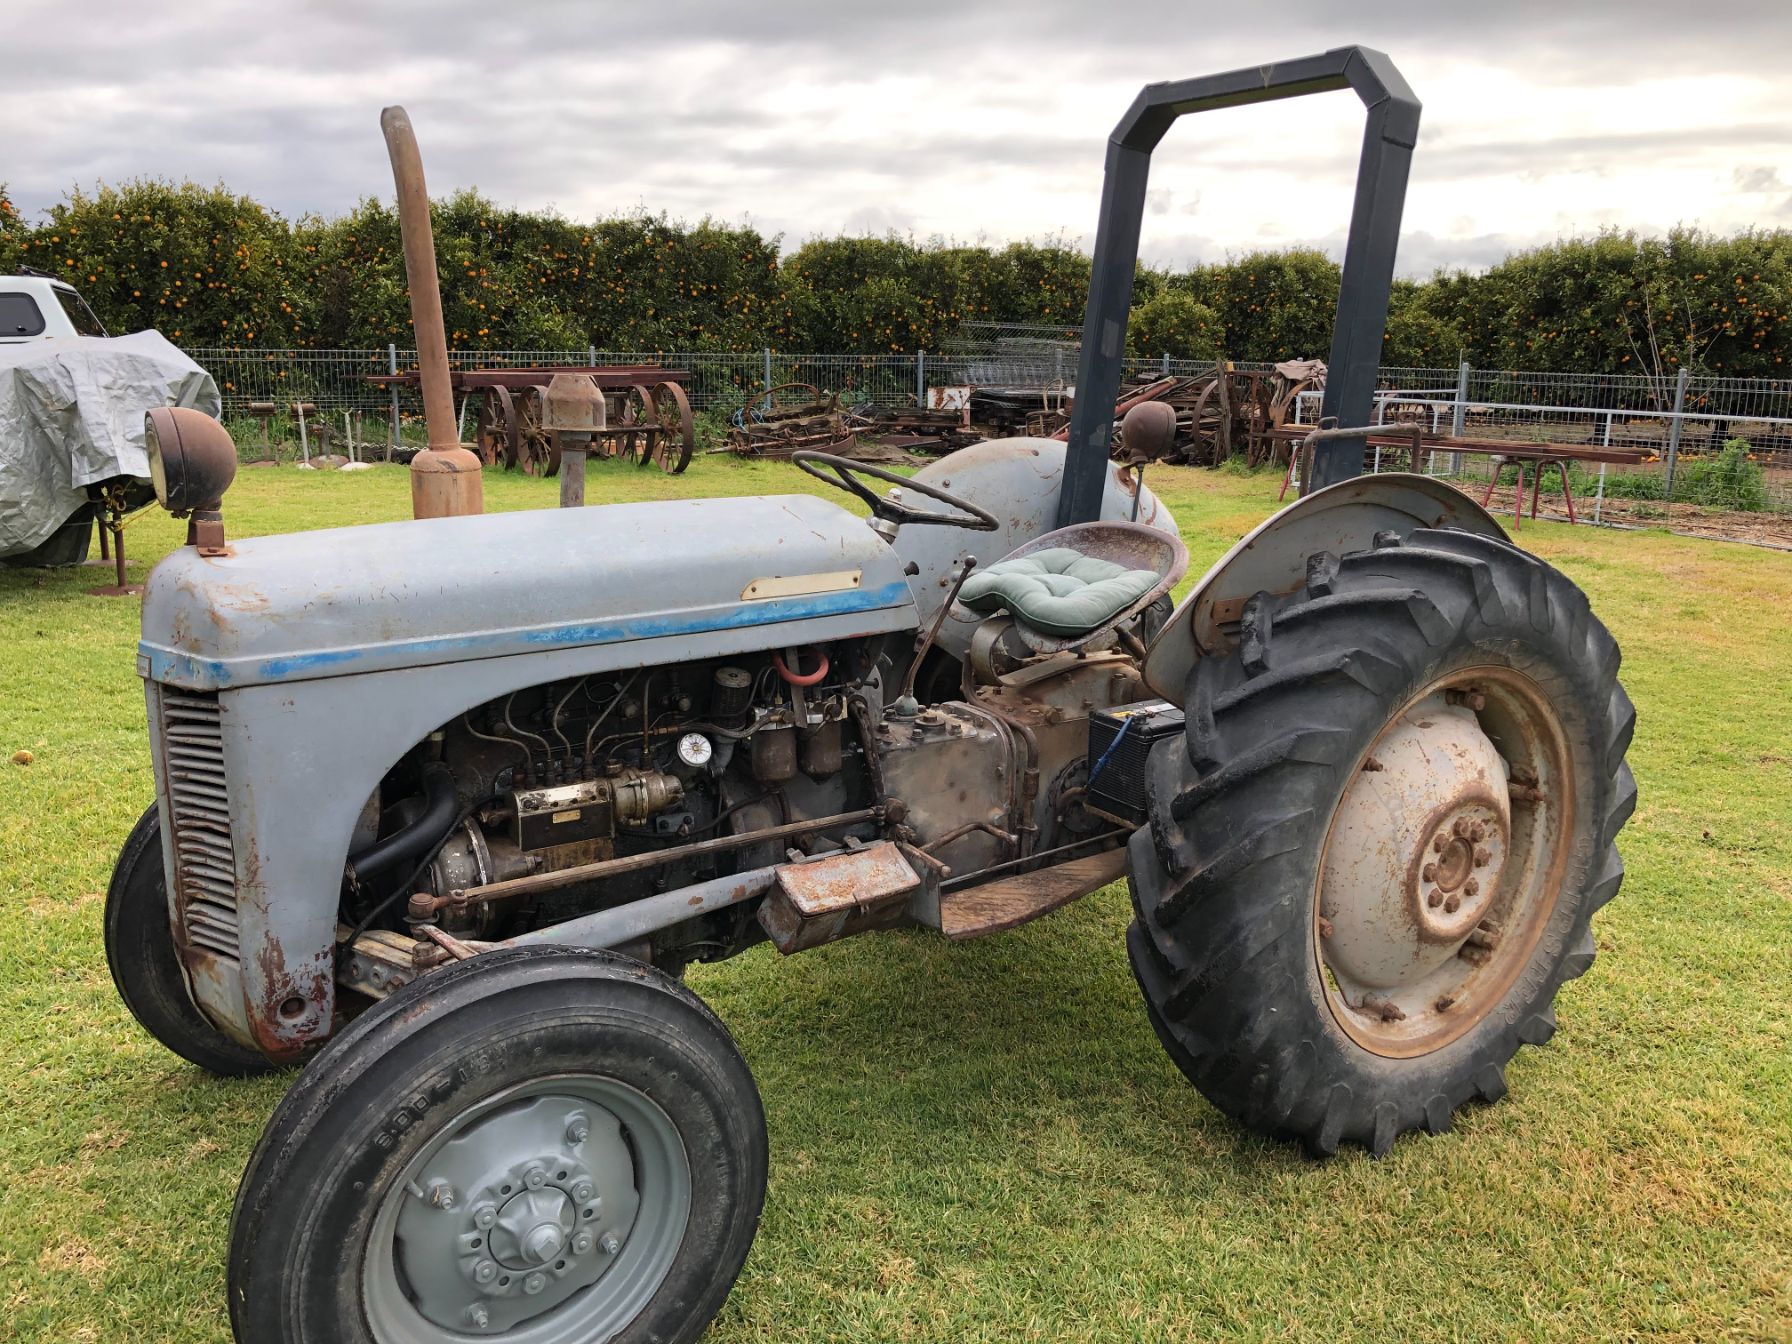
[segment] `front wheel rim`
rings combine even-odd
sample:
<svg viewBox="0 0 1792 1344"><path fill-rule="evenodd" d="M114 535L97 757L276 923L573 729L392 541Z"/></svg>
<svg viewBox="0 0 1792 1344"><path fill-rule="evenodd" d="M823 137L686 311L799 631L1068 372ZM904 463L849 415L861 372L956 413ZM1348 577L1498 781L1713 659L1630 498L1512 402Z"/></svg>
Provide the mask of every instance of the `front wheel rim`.
<svg viewBox="0 0 1792 1344"><path fill-rule="evenodd" d="M1540 685L1514 667L1482 666L1449 673L1413 695L1356 762L1322 847L1313 900L1315 965L1334 1021L1357 1044L1379 1055L1404 1059L1429 1053L1462 1038L1495 1009L1527 966L1561 893L1574 811L1574 778L1561 720Z"/></svg>
<svg viewBox="0 0 1792 1344"><path fill-rule="evenodd" d="M382 1344L439 1344L444 1336L503 1340L507 1344L569 1344L612 1337L638 1316L665 1280L682 1242L691 1207L691 1165L674 1122L656 1102L623 1082L598 1075L566 1074L528 1081L485 1099L445 1122L388 1188L376 1214L363 1259L363 1303L373 1336Z"/></svg>

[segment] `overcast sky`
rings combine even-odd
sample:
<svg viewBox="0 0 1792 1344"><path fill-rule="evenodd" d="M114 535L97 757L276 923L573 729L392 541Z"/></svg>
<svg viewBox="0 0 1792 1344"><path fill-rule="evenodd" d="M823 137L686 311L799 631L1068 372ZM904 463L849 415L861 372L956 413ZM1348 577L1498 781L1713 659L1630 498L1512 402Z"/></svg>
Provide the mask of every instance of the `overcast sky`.
<svg viewBox="0 0 1792 1344"><path fill-rule="evenodd" d="M1092 237L1106 136L1141 84L1263 63L1357 41L1389 52L1425 105L1401 243L1401 272L1484 265L1515 248L1608 226L1658 232L1681 222L1722 230L1792 226L1792 0L1431 3L1379 0L1203 4L920 1L870 4L709 0L576 4L555 0L299 3L0 0L0 178L29 217L73 186L145 176L224 183L288 214L334 214L393 188L377 123L382 104L404 103L418 129L432 195L472 186L503 204L586 217L643 210L750 223L792 248L813 235L889 232L988 242L1061 237L1086 248ZM1183 120L1155 155L1143 253L1160 264L1210 260L1253 247L1309 243L1340 252L1362 123L1361 105L1347 91Z"/></svg>

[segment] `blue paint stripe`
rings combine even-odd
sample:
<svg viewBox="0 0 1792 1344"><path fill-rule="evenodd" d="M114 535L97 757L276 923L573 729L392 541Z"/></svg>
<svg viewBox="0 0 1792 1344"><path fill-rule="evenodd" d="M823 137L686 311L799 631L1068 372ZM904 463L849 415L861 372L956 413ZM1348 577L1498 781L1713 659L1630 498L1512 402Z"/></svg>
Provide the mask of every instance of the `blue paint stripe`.
<svg viewBox="0 0 1792 1344"><path fill-rule="evenodd" d="M139 644L139 665L147 664L147 679L202 689L306 679L362 669L353 665L375 663L382 669L425 662L437 663L713 632L879 610L911 605L909 585L899 580L874 591L857 590L771 600L692 613L649 614L523 630L513 630L402 641L262 659L205 659L144 641Z"/></svg>

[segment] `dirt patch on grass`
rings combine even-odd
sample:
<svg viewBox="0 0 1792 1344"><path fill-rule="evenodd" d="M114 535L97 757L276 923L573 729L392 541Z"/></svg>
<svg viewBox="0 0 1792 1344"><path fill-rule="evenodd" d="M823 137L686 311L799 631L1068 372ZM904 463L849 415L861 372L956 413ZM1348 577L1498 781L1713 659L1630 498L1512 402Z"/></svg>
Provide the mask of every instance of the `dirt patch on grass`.
<svg viewBox="0 0 1792 1344"><path fill-rule="evenodd" d="M1601 523L1643 528L1663 528L1679 534L1701 538L1740 541L1792 550L1792 515L1730 511L1695 505L1607 497L1598 508ZM1496 488L1487 508L1510 528L1516 492L1512 487ZM1567 511L1562 497L1546 490L1538 508L1538 518L1567 522ZM1588 523L1594 516L1594 499L1577 496L1575 503L1577 520ZM1524 519L1530 520L1531 496L1527 487ZM1463 491L1479 501L1480 489Z"/></svg>
<svg viewBox="0 0 1792 1344"><path fill-rule="evenodd" d="M103 1273L108 1262L86 1242L78 1238L70 1237L53 1246L46 1247L38 1257L38 1269L48 1272L68 1272L90 1277Z"/></svg>

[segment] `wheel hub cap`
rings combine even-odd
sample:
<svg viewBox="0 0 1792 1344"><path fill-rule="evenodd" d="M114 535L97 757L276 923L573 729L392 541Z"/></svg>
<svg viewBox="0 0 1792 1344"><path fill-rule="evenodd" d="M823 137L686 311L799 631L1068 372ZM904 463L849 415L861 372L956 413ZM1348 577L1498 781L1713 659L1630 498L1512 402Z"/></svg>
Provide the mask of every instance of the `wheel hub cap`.
<svg viewBox="0 0 1792 1344"><path fill-rule="evenodd" d="M494 1258L508 1267L522 1269L532 1268L555 1259L569 1240L575 1217L573 1202L558 1188L549 1187L541 1190L527 1190L515 1196L503 1207L490 1231L490 1245Z"/></svg>
<svg viewBox="0 0 1792 1344"><path fill-rule="evenodd" d="M633 1160L615 1117L576 1098L548 1095L501 1110L466 1126L436 1153L423 1180L415 1183L395 1226L399 1260L423 1314L443 1327L495 1332L509 1329L561 1304L603 1276L628 1237L639 1206Z"/></svg>
<svg viewBox="0 0 1792 1344"><path fill-rule="evenodd" d="M1316 892L1316 966L1338 1027L1360 1045L1392 1058L1423 1054L1457 1038L1490 1013L1530 956L1559 892L1572 794L1560 721L1543 688L1515 668L1487 666L1462 670L1434 683L1385 727L1343 792L1326 839Z"/></svg>
<svg viewBox="0 0 1792 1344"><path fill-rule="evenodd" d="M1440 694L1420 702L1389 727L1347 790L1335 820L1323 867L1320 909L1330 928L1325 953L1338 974L1366 990L1391 991L1420 982L1453 956L1488 911L1497 891L1510 828L1510 805L1503 761L1469 709L1446 704Z"/></svg>

